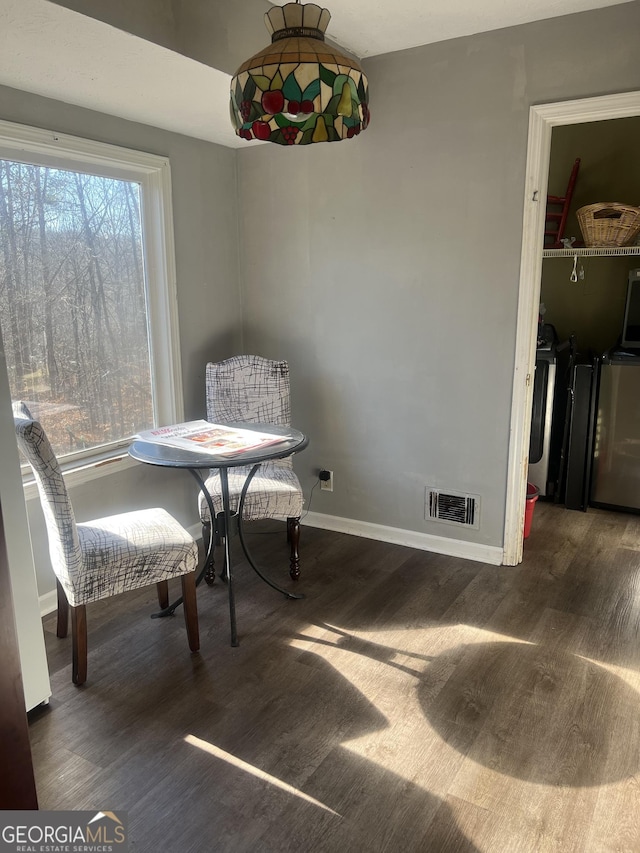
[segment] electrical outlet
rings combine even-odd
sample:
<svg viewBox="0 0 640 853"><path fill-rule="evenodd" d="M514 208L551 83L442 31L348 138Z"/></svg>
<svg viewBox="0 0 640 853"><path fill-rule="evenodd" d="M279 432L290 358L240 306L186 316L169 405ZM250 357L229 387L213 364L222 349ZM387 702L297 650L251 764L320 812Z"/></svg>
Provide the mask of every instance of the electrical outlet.
<svg viewBox="0 0 640 853"><path fill-rule="evenodd" d="M320 489L332 492L333 490L333 472L327 469L321 469L319 473L320 483Z"/></svg>

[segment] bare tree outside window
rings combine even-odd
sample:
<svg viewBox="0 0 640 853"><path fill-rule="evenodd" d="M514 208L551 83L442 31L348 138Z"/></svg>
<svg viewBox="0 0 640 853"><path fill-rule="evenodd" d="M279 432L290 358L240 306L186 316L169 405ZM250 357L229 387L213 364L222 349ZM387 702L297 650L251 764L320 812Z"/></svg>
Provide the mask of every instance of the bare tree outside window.
<svg viewBox="0 0 640 853"><path fill-rule="evenodd" d="M0 159L0 318L12 398L24 400L46 429L57 454L61 456L121 440L153 425L152 385L146 309L139 184L133 182Z"/></svg>

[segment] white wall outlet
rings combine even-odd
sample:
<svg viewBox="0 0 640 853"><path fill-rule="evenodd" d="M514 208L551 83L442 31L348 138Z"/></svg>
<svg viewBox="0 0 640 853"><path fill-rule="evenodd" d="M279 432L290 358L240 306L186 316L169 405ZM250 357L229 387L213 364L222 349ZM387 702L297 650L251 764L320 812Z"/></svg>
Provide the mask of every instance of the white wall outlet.
<svg viewBox="0 0 640 853"><path fill-rule="evenodd" d="M320 473L320 486L321 490L333 492L333 471L326 469L322 469ZM329 474L328 478L322 479L323 473L324 475Z"/></svg>

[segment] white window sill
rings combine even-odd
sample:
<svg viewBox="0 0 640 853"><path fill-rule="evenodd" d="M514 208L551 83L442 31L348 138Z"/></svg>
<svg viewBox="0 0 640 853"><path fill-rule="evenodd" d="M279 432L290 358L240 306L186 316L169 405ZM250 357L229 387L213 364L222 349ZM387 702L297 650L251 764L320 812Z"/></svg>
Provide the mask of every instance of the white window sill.
<svg viewBox="0 0 640 853"><path fill-rule="evenodd" d="M125 452L119 450L111 455L95 458L91 462L72 463L67 467L61 463L62 472L68 489L100 478L104 476L120 472L139 464ZM27 475L23 481L25 500L31 500L39 497L36 483L32 476Z"/></svg>

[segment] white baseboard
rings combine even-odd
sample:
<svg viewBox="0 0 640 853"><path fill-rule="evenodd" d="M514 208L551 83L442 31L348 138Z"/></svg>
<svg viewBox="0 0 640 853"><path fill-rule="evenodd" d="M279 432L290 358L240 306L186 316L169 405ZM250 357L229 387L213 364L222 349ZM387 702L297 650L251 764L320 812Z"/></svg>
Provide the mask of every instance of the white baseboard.
<svg viewBox="0 0 640 853"><path fill-rule="evenodd" d="M503 561L503 547L485 545L403 529L313 512L308 512L300 522L304 525L410 547L422 550L494 565L501 565Z"/></svg>
<svg viewBox="0 0 640 853"><path fill-rule="evenodd" d="M201 540L203 535L202 530L202 523L197 523L188 527L187 529L190 535L197 541Z"/></svg>
<svg viewBox="0 0 640 853"><path fill-rule="evenodd" d="M57 594L56 589L43 595L39 596L39 602L41 617L43 617L57 610Z"/></svg>

